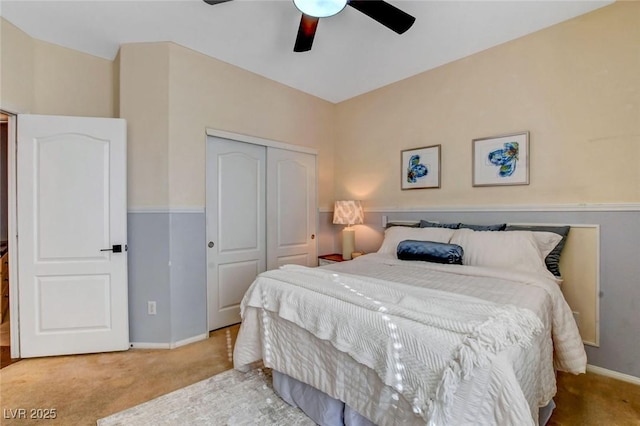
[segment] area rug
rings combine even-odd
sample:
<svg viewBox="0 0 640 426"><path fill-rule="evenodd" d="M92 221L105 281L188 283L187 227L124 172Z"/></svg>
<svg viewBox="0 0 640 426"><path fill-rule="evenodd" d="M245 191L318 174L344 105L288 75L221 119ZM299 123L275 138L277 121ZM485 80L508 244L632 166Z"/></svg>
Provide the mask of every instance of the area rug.
<svg viewBox="0 0 640 426"><path fill-rule="evenodd" d="M97 426L134 425L282 425L308 426L315 425L302 411L289 405L276 395L272 387L271 371L267 369L256 369L247 373L231 370L224 372L202 381L97 421Z"/></svg>

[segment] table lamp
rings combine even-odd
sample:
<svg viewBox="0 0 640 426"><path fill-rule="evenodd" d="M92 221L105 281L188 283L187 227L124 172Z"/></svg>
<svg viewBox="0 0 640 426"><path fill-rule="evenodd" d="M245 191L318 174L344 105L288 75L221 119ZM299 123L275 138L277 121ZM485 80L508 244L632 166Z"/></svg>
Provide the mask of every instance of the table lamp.
<svg viewBox="0 0 640 426"><path fill-rule="evenodd" d="M342 232L343 239L342 246L342 255L343 259L348 260L352 259L352 254L355 250L355 231L351 226L355 224L363 224L363 209L360 201L356 200L343 200L341 201L336 201L334 208L333 224L338 224L347 225Z"/></svg>

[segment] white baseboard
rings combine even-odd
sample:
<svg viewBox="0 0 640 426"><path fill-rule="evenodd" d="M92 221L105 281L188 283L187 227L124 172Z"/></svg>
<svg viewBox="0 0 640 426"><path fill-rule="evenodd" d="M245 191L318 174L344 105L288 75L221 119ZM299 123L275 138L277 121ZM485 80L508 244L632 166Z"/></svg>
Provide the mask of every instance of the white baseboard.
<svg viewBox="0 0 640 426"><path fill-rule="evenodd" d="M640 378L611 370L606 369L604 368L591 365L587 365L587 372L589 372L612 378L640 386Z"/></svg>
<svg viewBox="0 0 640 426"><path fill-rule="evenodd" d="M186 339L176 342L171 344L170 349L174 349L188 344L207 339L209 334L208 333L204 333L204 334L199 335Z"/></svg>
<svg viewBox="0 0 640 426"><path fill-rule="evenodd" d="M188 344L207 339L208 337L208 332L203 334L199 335L176 342L170 343L159 343L137 342L130 342L130 347L136 349L174 349Z"/></svg>
<svg viewBox="0 0 640 426"><path fill-rule="evenodd" d="M130 342L130 347L136 349L170 349L171 345L168 343L158 343L136 342Z"/></svg>

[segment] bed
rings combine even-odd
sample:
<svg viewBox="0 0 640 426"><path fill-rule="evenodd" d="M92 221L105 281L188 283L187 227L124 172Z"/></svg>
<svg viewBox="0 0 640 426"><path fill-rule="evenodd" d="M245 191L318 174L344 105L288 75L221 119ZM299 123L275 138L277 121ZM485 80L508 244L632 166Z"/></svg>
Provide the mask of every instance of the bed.
<svg viewBox="0 0 640 426"><path fill-rule="evenodd" d="M324 425L447 425L479 424L532 425L546 422L556 390L555 369L577 374L586 371L586 354L574 320L547 261L562 239L552 232L517 230L507 232L439 227L388 227L380 251L347 262L316 268L289 265L261 274L246 293L241 306L243 320L234 350L234 368L244 371L260 363L274 371L274 388L290 404L300 406L316 423Z"/></svg>

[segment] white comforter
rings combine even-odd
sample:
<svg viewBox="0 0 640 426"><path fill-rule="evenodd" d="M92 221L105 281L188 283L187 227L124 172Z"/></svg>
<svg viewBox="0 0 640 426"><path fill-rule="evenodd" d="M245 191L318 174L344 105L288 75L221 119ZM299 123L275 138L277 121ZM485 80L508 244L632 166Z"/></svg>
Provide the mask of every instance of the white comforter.
<svg viewBox="0 0 640 426"><path fill-rule="evenodd" d="M555 378L551 359L555 345L555 366L562 370L577 373L584 371L586 363L584 349L570 311L555 282L549 278L482 268L399 261L391 256L375 254L326 268L313 269L291 266L261 274L247 293L242 303L243 323L234 353L235 367L241 369L260 359L268 366L305 382L343 401L378 424L466 424L534 424L537 419L537 408L548 403L555 393ZM368 379L364 384L353 371Z"/></svg>

